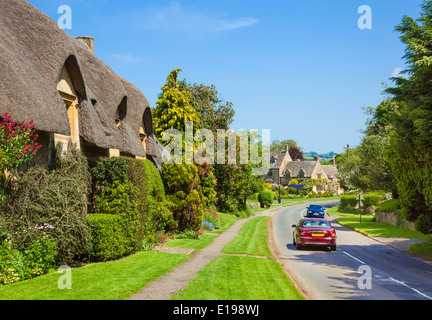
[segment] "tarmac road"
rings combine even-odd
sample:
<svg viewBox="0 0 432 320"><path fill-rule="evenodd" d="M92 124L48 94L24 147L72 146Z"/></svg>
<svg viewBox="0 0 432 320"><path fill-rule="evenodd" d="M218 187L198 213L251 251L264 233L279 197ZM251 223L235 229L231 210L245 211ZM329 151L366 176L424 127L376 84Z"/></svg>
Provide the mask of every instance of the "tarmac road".
<svg viewBox="0 0 432 320"><path fill-rule="evenodd" d="M339 224L333 223L337 233L337 250L333 252L321 247L306 248L298 251L293 244L292 225L297 223L305 215L307 204L285 208L272 215L273 228L277 251L280 261L288 270L295 283L300 287L307 298L313 300L432 300L432 265L394 248L341 226ZM339 203L333 201L320 203L329 208Z"/></svg>

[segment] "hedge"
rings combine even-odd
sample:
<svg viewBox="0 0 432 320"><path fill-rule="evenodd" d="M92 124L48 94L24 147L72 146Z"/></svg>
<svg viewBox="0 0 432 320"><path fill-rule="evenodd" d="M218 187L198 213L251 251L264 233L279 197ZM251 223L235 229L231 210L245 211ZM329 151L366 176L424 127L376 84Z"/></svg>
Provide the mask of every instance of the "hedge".
<svg viewBox="0 0 432 320"><path fill-rule="evenodd" d="M101 158L92 171L95 187L95 191L96 195L115 181L122 183L131 182L138 191L138 206L140 227L138 231L135 249L141 249L143 240L146 234L155 231L162 231L162 229L170 229L176 226L172 221L172 215L169 211L170 206L166 199L163 183L159 172L155 165L149 160L145 159L141 160L127 157L116 157L112 158ZM161 215L161 205L165 208ZM95 212L99 214L105 212Z"/></svg>
<svg viewBox="0 0 432 320"><path fill-rule="evenodd" d="M115 260L125 256L132 252L134 247L128 238L129 234L127 226L124 222L122 216L106 214L92 214L88 216L88 222L92 229L93 251L91 256L91 260L104 261Z"/></svg>
<svg viewBox="0 0 432 320"><path fill-rule="evenodd" d="M365 207L376 207L380 206L383 195L379 193L368 193L363 195L364 200L362 200L362 205ZM345 209L354 209L358 204L358 194L351 194L349 195L342 195L341 198L340 203L341 201L340 207L342 210Z"/></svg>
<svg viewBox="0 0 432 320"><path fill-rule="evenodd" d="M399 199L393 199L385 201L380 205L380 206L379 210L382 212L396 212L401 209Z"/></svg>

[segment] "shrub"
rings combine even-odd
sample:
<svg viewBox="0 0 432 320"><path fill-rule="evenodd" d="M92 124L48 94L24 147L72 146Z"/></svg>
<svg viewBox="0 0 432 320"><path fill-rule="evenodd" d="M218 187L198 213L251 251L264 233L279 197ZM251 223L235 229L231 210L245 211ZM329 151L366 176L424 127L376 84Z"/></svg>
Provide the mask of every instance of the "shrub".
<svg viewBox="0 0 432 320"><path fill-rule="evenodd" d="M351 210L355 208L358 204L358 200L357 199L358 195L342 195L340 201L340 209L342 210L347 209Z"/></svg>
<svg viewBox="0 0 432 320"><path fill-rule="evenodd" d="M57 262L66 263L82 255L87 255L91 250L91 232L85 218L87 211L87 194L89 193L91 180L87 160L82 153L70 144L66 153L62 156L58 155L55 169L51 172L37 166L29 168L25 173L14 172L14 178L8 181L6 199L1 205L0 212L5 214L9 224L8 228L17 237L17 243L25 244L35 242L40 235L34 229L35 225L40 226L47 224L53 227L45 230L50 239L57 243Z"/></svg>
<svg viewBox="0 0 432 320"><path fill-rule="evenodd" d="M401 209L399 199L393 199L385 201L384 201L380 206L379 210L382 212L396 212Z"/></svg>
<svg viewBox="0 0 432 320"><path fill-rule="evenodd" d="M364 199L362 202L364 207L379 207L381 203L381 198L382 200L383 195L379 193L368 193L364 195Z"/></svg>
<svg viewBox="0 0 432 320"><path fill-rule="evenodd" d="M92 229L92 236L93 246L92 259L99 261L106 261L118 259L132 252L133 245L130 245L130 240L127 238L128 232L125 221L123 221L123 217L121 216L106 214L90 214L88 217L88 221Z"/></svg>
<svg viewBox="0 0 432 320"><path fill-rule="evenodd" d="M127 174L127 162L126 158L121 157L117 157L105 158L102 157L94 168L91 169L91 173L93 178L93 184L96 188L96 193L100 192L100 190L106 187L111 184L115 181L122 183L126 182L128 177Z"/></svg>
<svg viewBox="0 0 432 320"><path fill-rule="evenodd" d="M163 179L168 200L174 205L172 207L174 220L178 223L178 229L181 231L188 229L196 230L200 228L202 224L204 211L204 201L200 185L197 167L195 165L179 164L172 163L174 164L163 164Z"/></svg>
<svg viewBox="0 0 432 320"><path fill-rule="evenodd" d="M171 205L166 200L164 186L159 171L151 161L146 159L142 160L124 157L119 157L115 158L101 158L92 171L93 178L95 186L95 197L105 188L114 181L118 181L122 183L129 181L138 189L138 206L140 227L138 231L137 240L137 249L141 248L141 241L144 240L146 234L150 234L155 232L169 230L177 228L172 218L172 214L170 211Z"/></svg>
<svg viewBox="0 0 432 320"><path fill-rule="evenodd" d="M27 125L23 122L19 123L12 121L12 117L7 112L0 121L0 159L2 160L0 163L0 176L2 175L5 169L10 170L18 167L30 161L36 153L42 146L35 142L39 136L35 133L33 121L30 121Z"/></svg>
<svg viewBox="0 0 432 320"><path fill-rule="evenodd" d="M207 225L211 224L212 227L216 229L219 229L221 225L221 219L217 212L214 208L206 208L204 212L204 218L203 225L206 221L207 222L209 223Z"/></svg>
<svg viewBox="0 0 432 320"><path fill-rule="evenodd" d="M416 220L414 224L417 231L419 231L425 234L431 234L432 232L432 217L429 217L431 216L425 214L421 214Z"/></svg>
<svg viewBox="0 0 432 320"><path fill-rule="evenodd" d="M155 200L149 200L147 211L148 210L149 214L146 220L144 229L146 234L152 234L160 232L173 231L177 230L178 224L173 218L173 214L170 208L174 205L167 201L160 202Z"/></svg>
<svg viewBox="0 0 432 320"><path fill-rule="evenodd" d="M273 203L274 199L274 193L268 190L264 190L260 192L258 196L258 200L260 203L261 208L266 208L266 207L270 208Z"/></svg>
<svg viewBox="0 0 432 320"><path fill-rule="evenodd" d="M6 285L15 282L32 278L46 273L55 266L56 247L56 243L45 236L38 240L28 244L24 250L17 250L15 240L10 234L1 234L0 239L0 284Z"/></svg>
<svg viewBox="0 0 432 320"><path fill-rule="evenodd" d="M204 233L198 230L184 230L183 232L176 235L176 238L179 239L191 239L193 240L200 239L200 237Z"/></svg>

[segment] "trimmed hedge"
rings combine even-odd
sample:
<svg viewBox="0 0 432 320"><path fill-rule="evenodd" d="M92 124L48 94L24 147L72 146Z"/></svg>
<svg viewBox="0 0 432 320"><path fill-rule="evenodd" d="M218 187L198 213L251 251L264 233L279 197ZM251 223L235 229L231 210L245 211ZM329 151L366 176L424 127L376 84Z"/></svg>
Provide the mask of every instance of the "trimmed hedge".
<svg viewBox="0 0 432 320"><path fill-rule="evenodd" d="M147 235L160 231L175 230L177 226L174 220L171 210L172 205L167 201L162 180L159 172L155 165L150 161L146 159L142 160L125 157L118 157L116 158L101 158L92 171L94 182L94 205L93 212L97 214L115 213L119 207L123 208L115 214L120 215L122 210L126 214L134 216L132 220L138 222L136 229L136 234L129 236L133 240L133 250L140 250ZM121 245L116 250L115 247L119 245L118 238L112 239L104 239L104 237L111 237L111 232L104 232L105 229L100 226L93 230L93 237L96 238L96 243L103 243L113 241L112 246L107 254L105 247L98 246L94 251L94 255L99 259L110 259L130 253L132 250L123 248ZM127 184L133 186L134 192L127 191L128 196L125 195L125 191L120 191ZM112 190L106 194L106 190L111 190L116 183L118 191ZM118 199L112 199L116 192L122 196ZM132 200L134 203L132 207L128 206ZM112 222L108 219L108 225ZM122 219L119 223L125 223ZM106 197L111 198L107 201Z"/></svg>
<svg viewBox="0 0 432 320"><path fill-rule="evenodd" d="M133 246L128 238L130 232L122 216L106 214L92 214L87 217L92 230L93 247L92 260L103 261L115 260L125 256L132 252Z"/></svg>
<svg viewBox="0 0 432 320"><path fill-rule="evenodd" d="M383 198L383 195L379 193L368 193L363 195L364 199L361 204L365 207L379 207L381 203L381 199ZM341 201L340 207L343 211L345 209L351 210L355 208L358 204L358 194L352 194L348 195L342 195L341 198L340 203Z"/></svg>
<svg viewBox="0 0 432 320"><path fill-rule="evenodd" d="M380 206L379 210L382 212L396 212L401 209L399 199L393 199L385 201L380 205Z"/></svg>

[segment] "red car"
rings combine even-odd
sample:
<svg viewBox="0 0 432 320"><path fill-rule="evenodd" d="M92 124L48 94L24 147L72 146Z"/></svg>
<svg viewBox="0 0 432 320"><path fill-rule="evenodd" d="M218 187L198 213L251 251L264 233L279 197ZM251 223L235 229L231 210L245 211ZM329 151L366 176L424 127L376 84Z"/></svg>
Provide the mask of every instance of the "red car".
<svg viewBox="0 0 432 320"><path fill-rule="evenodd" d="M330 247L331 252L336 250L336 232L329 221L321 219L304 218L296 225L291 226L294 228L293 235L293 243L298 251L300 249L304 246L310 245L315 246L326 246Z"/></svg>

